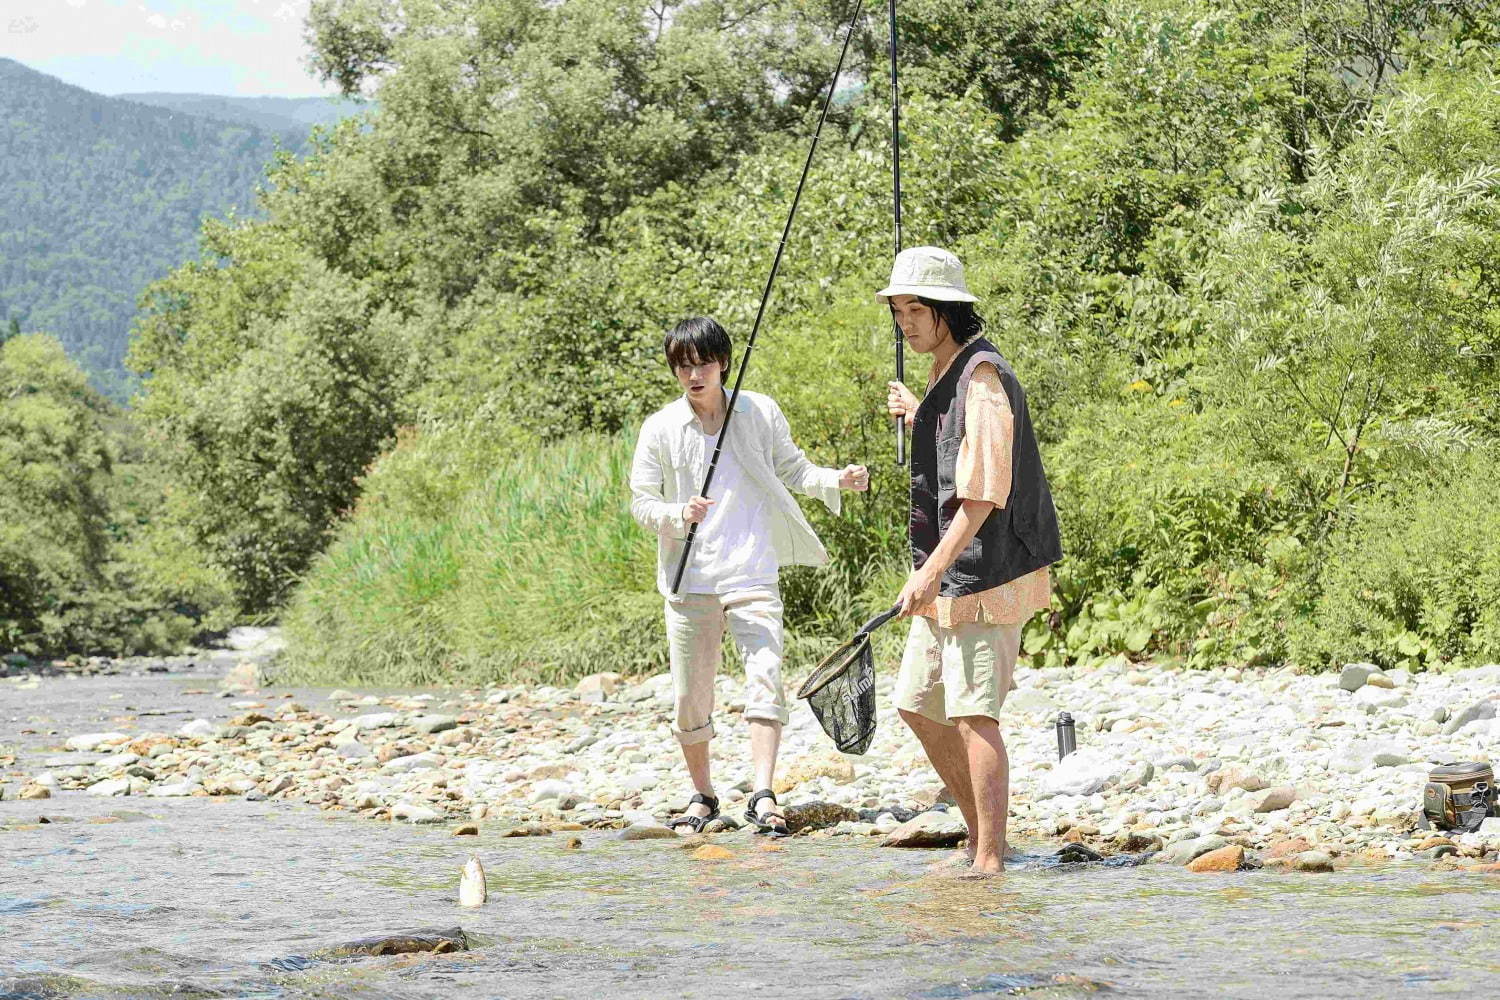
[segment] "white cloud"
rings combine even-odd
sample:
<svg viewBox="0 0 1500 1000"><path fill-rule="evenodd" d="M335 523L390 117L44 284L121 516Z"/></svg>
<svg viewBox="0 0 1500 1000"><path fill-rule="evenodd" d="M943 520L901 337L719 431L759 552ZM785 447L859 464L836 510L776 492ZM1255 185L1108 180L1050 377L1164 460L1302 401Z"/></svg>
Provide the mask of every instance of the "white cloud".
<svg viewBox="0 0 1500 1000"><path fill-rule="evenodd" d="M315 78L306 66L309 55L302 29L311 0L82 0L0 0L0 57L10 58L84 88L109 94L156 90L291 96L331 93L333 89Z"/></svg>

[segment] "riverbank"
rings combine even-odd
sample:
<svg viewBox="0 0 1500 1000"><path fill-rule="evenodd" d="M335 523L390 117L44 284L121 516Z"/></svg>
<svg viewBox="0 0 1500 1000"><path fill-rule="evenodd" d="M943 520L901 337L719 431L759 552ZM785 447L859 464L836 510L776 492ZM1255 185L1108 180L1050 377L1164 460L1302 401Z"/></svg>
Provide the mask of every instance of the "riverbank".
<svg viewBox="0 0 1500 1000"><path fill-rule="evenodd" d="M1417 676L1352 667L1340 674L1300 675L1283 671L1171 671L1122 664L1097 670L1022 670L1006 705L1005 731L1013 775L1011 838L1018 842L1080 842L1104 853L1156 851L1156 860L1186 864L1206 853L1230 847L1233 866L1280 864L1314 870L1351 863L1420 857L1472 864L1492 861L1500 843L1500 820L1476 834L1436 838L1415 829L1429 763L1488 759L1500 731L1495 715L1500 666ZM205 685L183 689L181 705L136 705L90 733L23 726L28 748L7 765L0 798L37 797L79 792L102 797L241 797L300 801L377 820L481 825L518 835L655 825L691 793L668 724L670 685L665 675L633 681L601 673L568 690L546 687L390 692L281 690L263 679L264 661L252 659ZM804 704L797 703L786 733L778 788L803 836L884 839L914 813L942 804L942 789L891 707L889 676L880 682L881 727L869 754L855 759L834 753ZM741 814L750 768L734 682L720 678L716 775L727 818ZM50 687L78 682L23 674L5 680L45 719ZM1062 708L1077 720L1079 752L1058 764L1051 722ZM926 824L962 835L955 813Z"/></svg>

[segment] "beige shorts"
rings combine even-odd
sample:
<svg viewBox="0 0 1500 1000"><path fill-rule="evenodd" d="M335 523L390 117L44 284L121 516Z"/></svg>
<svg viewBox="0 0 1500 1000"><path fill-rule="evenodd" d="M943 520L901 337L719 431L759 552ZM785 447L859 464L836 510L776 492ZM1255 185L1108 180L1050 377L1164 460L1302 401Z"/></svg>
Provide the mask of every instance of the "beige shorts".
<svg viewBox="0 0 1500 1000"><path fill-rule="evenodd" d="M775 586L720 595L690 594L664 603L675 704L674 735L683 746L707 741L716 734L711 720L715 678L721 666L722 640L727 626L741 654L745 670L743 718L786 724L789 715L781 678L783 606Z"/></svg>
<svg viewBox="0 0 1500 1000"><path fill-rule="evenodd" d="M1013 685L1013 673L1020 646L1022 625L962 624L947 629L939 627L931 618L914 616L895 691L896 707L948 726L958 717L982 716L998 720L1005 697Z"/></svg>

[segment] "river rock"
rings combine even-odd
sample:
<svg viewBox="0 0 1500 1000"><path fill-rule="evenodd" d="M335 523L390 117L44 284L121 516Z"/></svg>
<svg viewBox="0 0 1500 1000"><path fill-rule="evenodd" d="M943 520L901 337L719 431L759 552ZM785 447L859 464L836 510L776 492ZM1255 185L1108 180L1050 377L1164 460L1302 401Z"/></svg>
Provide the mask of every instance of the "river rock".
<svg viewBox="0 0 1500 1000"><path fill-rule="evenodd" d="M373 753L371 749L358 741L353 739L337 744L336 755L342 759L355 760L371 757Z"/></svg>
<svg viewBox="0 0 1500 1000"><path fill-rule="evenodd" d="M176 782L156 784L149 788L146 793L149 797L188 797L201 788L201 784L195 780L188 779Z"/></svg>
<svg viewBox="0 0 1500 1000"><path fill-rule="evenodd" d="M391 712L363 714L352 719L352 724L357 731L364 731L395 727L399 725L401 720L399 713Z"/></svg>
<svg viewBox="0 0 1500 1000"><path fill-rule="evenodd" d="M1381 766L1391 766L1408 762L1410 758L1403 745L1389 740L1355 740L1332 752L1327 762L1329 770L1352 774L1356 774Z"/></svg>
<svg viewBox="0 0 1500 1000"><path fill-rule="evenodd" d="M1485 700L1474 704L1458 713L1448 720L1443 729L1444 734L1451 735L1476 722L1483 720L1490 720L1496 718L1496 704L1490 700Z"/></svg>
<svg viewBox="0 0 1500 1000"><path fill-rule="evenodd" d="M634 841L664 839L676 839L678 835L673 829L654 823L635 823L618 832L615 839L622 841Z"/></svg>
<svg viewBox="0 0 1500 1000"><path fill-rule="evenodd" d="M1209 852L1228 846L1227 840L1221 836L1212 834L1196 838L1176 842L1167 846L1155 857L1158 862L1168 864L1184 865Z"/></svg>
<svg viewBox="0 0 1500 1000"><path fill-rule="evenodd" d="M1376 710L1399 708L1408 704L1408 697L1404 692L1387 688L1364 686L1354 693L1350 701L1372 715Z"/></svg>
<svg viewBox="0 0 1500 1000"><path fill-rule="evenodd" d="M1239 870L1244 858L1244 849L1238 845L1228 845L1198 856L1186 865L1187 870L1197 873L1210 872L1231 872Z"/></svg>
<svg viewBox="0 0 1500 1000"><path fill-rule="evenodd" d="M611 699L620 688L622 678L620 674L612 672L602 672L589 675L578 681L573 690L584 702L603 702Z"/></svg>
<svg viewBox="0 0 1500 1000"><path fill-rule="evenodd" d="M211 738L215 733L217 727L212 721L199 718L187 722L178 730L177 736L187 738Z"/></svg>
<svg viewBox="0 0 1500 1000"><path fill-rule="evenodd" d="M1339 678L1338 686L1345 691L1354 692L1366 685L1370 676L1381 673L1380 668L1373 664L1366 663L1345 664Z"/></svg>
<svg viewBox="0 0 1500 1000"><path fill-rule="evenodd" d="M852 763L841 758L828 757L820 759L806 759L793 762L774 782L773 789L778 795L783 795L803 783L820 778L827 778L839 784L846 784L855 780L855 769Z"/></svg>
<svg viewBox="0 0 1500 1000"><path fill-rule="evenodd" d="M124 796L130 794L131 782L129 778L118 778L116 779L107 779L90 785L86 790L87 794L95 796L106 797Z"/></svg>
<svg viewBox="0 0 1500 1000"><path fill-rule="evenodd" d="M1277 840L1269 846L1265 854L1267 861L1285 857L1291 857L1311 850L1312 846L1306 839L1299 837Z"/></svg>
<svg viewBox="0 0 1500 1000"><path fill-rule="evenodd" d="M423 769L440 768L443 764L443 758L436 754L424 752L394 758L386 762L381 768L381 773L401 774Z"/></svg>
<svg viewBox="0 0 1500 1000"><path fill-rule="evenodd" d="M365 938L319 950L313 953L313 957L332 957L352 955L365 955L376 956L419 953L448 953L468 950L469 946L466 935L460 927L444 930L424 928L412 931Z"/></svg>
<svg viewBox="0 0 1500 1000"><path fill-rule="evenodd" d="M1049 715L1058 709L1058 703L1045 692L1034 688L1022 688L1008 693L1003 705L1006 711L1031 715Z"/></svg>
<svg viewBox="0 0 1500 1000"><path fill-rule="evenodd" d="M51 790L46 786L35 783L28 783L21 788L18 798L22 799L35 800L47 799L51 798Z"/></svg>
<svg viewBox="0 0 1500 1000"><path fill-rule="evenodd" d="M1087 748L1071 753L1043 776L1036 797L1040 799L1062 795L1087 796L1101 791L1116 781L1126 769L1125 763L1101 751Z"/></svg>
<svg viewBox="0 0 1500 1000"><path fill-rule="evenodd" d="M1155 766L1149 761L1140 761L1127 767L1116 786L1118 792L1126 792L1138 790L1150 782L1155 773Z"/></svg>
<svg viewBox="0 0 1500 1000"><path fill-rule="evenodd" d="M1305 852L1295 855L1292 859L1291 866L1293 870L1307 872L1329 872L1334 871L1333 858L1324 852L1314 850Z"/></svg>
<svg viewBox="0 0 1500 1000"><path fill-rule="evenodd" d="M695 849L691 855L695 860L706 861L715 861L732 859L736 856L732 851L719 845L705 844Z"/></svg>
<svg viewBox="0 0 1500 1000"><path fill-rule="evenodd" d="M893 830L880 844L884 847L919 848L946 847L956 845L968 836L968 830L960 816L944 811L930 811L922 813Z"/></svg>
<svg viewBox="0 0 1500 1000"><path fill-rule="evenodd" d="M1297 797L1297 790L1295 786L1284 785L1272 788L1256 793L1251 793L1249 799L1252 813L1266 813L1288 808Z"/></svg>
<svg viewBox="0 0 1500 1000"><path fill-rule="evenodd" d="M543 836L552 836L553 830L544 824L532 822L510 828L500 835L503 838L513 838ZM477 833L477 826L474 831Z"/></svg>
<svg viewBox="0 0 1500 1000"><path fill-rule="evenodd" d="M392 818L396 820L404 820L414 824L436 823L443 820L442 814L427 806L402 800L392 807Z"/></svg>
<svg viewBox="0 0 1500 1000"><path fill-rule="evenodd" d="M92 752L106 745L113 745L125 742L128 738L126 734L115 732L81 734L66 739L65 746L70 750L85 752Z"/></svg>
<svg viewBox="0 0 1500 1000"><path fill-rule="evenodd" d="M788 828L794 834L807 829L818 829L832 827L842 822L859 820L859 815L855 810L847 806L821 801L812 801L783 808Z"/></svg>
<svg viewBox="0 0 1500 1000"><path fill-rule="evenodd" d="M456 717L448 715L418 715L410 721L409 725L419 733L428 734L435 734L455 729L458 724Z"/></svg>
<svg viewBox="0 0 1500 1000"><path fill-rule="evenodd" d="M710 821L703 826L703 833L710 834L735 831L741 828L742 824L731 816L723 814Z"/></svg>
<svg viewBox="0 0 1500 1000"><path fill-rule="evenodd" d="M556 779L547 779L536 783L531 799L534 804L551 799L562 800L576 797L572 788L567 782Z"/></svg>
<svg viewBox="0 0 1500 1000"><path fill-rule="evenodd" d="M1236 788L1249 792L1257 792L1267 787L1265 780L1255 773L1241 767L1229 766L1210 773L1204 780L1204 787L1210 794L1225 795Z"/></svg>

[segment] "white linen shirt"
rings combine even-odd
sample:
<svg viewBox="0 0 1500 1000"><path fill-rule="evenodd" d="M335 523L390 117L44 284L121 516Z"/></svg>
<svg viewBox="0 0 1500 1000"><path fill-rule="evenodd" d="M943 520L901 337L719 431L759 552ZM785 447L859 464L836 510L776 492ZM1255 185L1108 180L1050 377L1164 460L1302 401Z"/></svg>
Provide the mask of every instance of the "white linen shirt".
<svg viewBox="0 0 1500 1000"><path fill-rule="evenodd" d="M824 565L828 555L789 490L794 490L822 501L834 514L840 513L839 470L815 466L793 442L787 420L775 401L766 395L742 390L729 426L727 449L733 448L744 473L765 493L771 541L779 565ZM704 433L685 395L680 397L646 419L636 445L630 476L632 517L658 536L657 582L660 593L672 599L671 584L688 530L682 519L687 500L698 494L705 465Z"/></svg>

